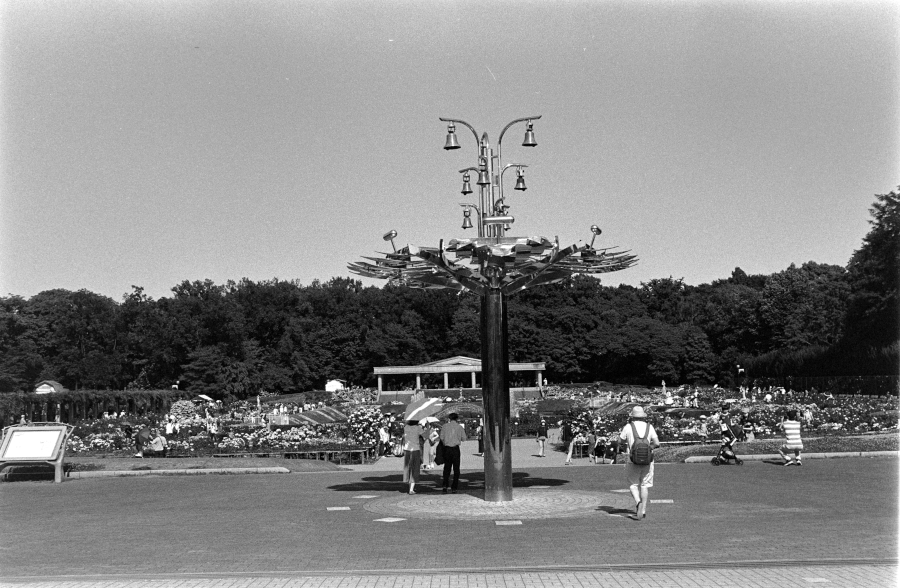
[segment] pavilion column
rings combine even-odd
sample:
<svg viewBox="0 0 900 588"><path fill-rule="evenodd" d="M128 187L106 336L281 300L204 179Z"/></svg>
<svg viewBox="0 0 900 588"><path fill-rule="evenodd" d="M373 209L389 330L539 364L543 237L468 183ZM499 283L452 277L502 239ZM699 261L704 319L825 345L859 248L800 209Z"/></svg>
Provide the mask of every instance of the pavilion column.
<svg viewBox="0 0 900 588"><path fill-rule="evenodd" d="M421 389L421 376L420 374L416 374L416 390Z"/></svg>
<svg viewBox="0 0 900 588"><path fill-rule="evenodd" d="M536 373L537 373L536 385L540 388L542 385L542 373L539 369Z"/></svg>
<svg viewBox="0 0 900 588"><path fill-rule="evenodd" d="M474 372L471 372L471 386L473 389L477 388L476 376L476 372L472 371Z"/></svg>
<svg viewBox="0 0 900 588"><path fill-rule="evenodd" d="M377 380L378 378L378 389L379 395L382 393L383 389L383 382L382 375L378 375Z"/></svg>
<svg viewBox="0 0 900 588"><path fill-rule="evenodd" d="M446 371L443 375L444 381L444 389L449 389L449 375Z"/></svg>

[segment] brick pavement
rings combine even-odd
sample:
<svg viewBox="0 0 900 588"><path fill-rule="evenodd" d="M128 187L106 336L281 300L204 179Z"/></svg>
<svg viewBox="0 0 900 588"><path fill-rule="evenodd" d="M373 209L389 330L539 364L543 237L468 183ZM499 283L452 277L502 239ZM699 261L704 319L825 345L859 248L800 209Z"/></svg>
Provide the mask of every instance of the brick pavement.
<svg viewBox="0 0 900 588"><path fill-rule="evenodd" d="M397 588L408 586L414 588L643 588L651 587L702 588L714 586L718 588L795 588L802 586L861 588L892 588L898 585L897 567L890 565L834 566L744 567L653 570L624 569L620 570L521 572L455 574L450 573L393 575L387 574L371 575L283 576L279 575L251 576L223 576L207 578L155 578L121 577L113 579L90 578L81 580L56 578L31 581L0 581L0 588L141 588Z"/></svg>
<svg viewBox="0 0 900 588"><path fill-rule="evenodd" d="M239 476L112 478L67 481L62 484L27 482L0 484L0 573L7 582L24 578L31 587L45 577L54 586L65 580L57 574L71 575L72 582L129 581L129 585L340 586L446 585L453 586L637 585L655 573L659 585L709 585L704 578L711 564L738 586L746 575L733 561L762 576L754 585L788 586L780 578L791 576L790 585L805 585L803 578L822 578L834 585L849 585L841 577L870 581L872 586L896 585L898 460L882 459L819 460L797 469L752 462L740 468L660 463L651 497L651 506L646 521L632 521L604 504L607 496L626 496L622 467L533 467L515 471L515 496L542 491L597 495L597 507L577 517L521 518L520 525L497 525L495 520L427 520L371 510L365 505L406 499L398 471L385 471ZM441 498L439 476L427 474L421 486L421 498ZM462 491L477 495L484 475L470 471L463 473ZM632 548L634 536L655 538L640 557ZM158 574L168 574L160 584L148 584ZM436 547L442 533L454 540ZM821 567L832 576L805 571ZM842 565L822 567L829 560Z"/></svg>

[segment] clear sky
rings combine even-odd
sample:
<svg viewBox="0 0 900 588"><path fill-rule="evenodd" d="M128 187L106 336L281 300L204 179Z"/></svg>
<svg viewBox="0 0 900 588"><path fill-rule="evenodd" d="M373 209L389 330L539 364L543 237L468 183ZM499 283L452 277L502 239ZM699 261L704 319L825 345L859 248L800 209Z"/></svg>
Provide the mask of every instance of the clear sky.
<svg viewBox="0 0 900 588"><path fill-rule="evenodd" d="M603 227L597 245L618 245L640 256L639 266L602 277L609 286L671 276L695 285L727 277L737 265L749 273L772 273L808 261L845 265L867 231L873 197L900 185L898 122L900 2L661 2L466 2L5 0L0 4L2 121L0 144L0 294L31 296L48 288L87 289L119 300L135 284L157 299L183 280L296 279L303 283L349 275L346 263L387 248L381 237L389 228L398 230L397 244L437 245L439 239L474 235L462 227L460 169L476 164L475 139L467 129L458 129L462 150L444 151L445 117L465 119L494 143L507 121L535 114L536 149L521 148L524 125L514 127L504 136L503 160L528 164L526 193L508 191L516 235L558 236L563 246L589 239L591 223Z"/></svg>

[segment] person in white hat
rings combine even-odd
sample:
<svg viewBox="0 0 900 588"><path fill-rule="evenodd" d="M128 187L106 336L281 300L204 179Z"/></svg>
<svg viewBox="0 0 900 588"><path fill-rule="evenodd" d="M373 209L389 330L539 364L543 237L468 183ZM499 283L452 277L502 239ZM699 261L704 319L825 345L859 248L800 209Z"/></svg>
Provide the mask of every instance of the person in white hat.
<svg viewBox="0 0 900 588"><path fill-rule="evenodd" d="M629 488L636 504L635 517L638 521L645 518L648 504L649 488L653 487L654 465L651 451L649 458L649 463L643 464L634 463L634 459L639 459L633 450L637 440L640 447L646 442L652 448L658 448L660 444L656 431L646 420L647 416L642 406L634 406L630 414L630 421L620 432L619 439L627 442L628 456L625 461L626 467L626 474L629 484Z"/></svg>

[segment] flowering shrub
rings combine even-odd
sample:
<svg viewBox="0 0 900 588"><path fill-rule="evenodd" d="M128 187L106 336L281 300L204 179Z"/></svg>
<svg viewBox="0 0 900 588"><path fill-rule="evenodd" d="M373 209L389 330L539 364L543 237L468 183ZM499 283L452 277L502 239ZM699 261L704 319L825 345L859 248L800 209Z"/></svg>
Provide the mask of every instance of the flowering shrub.
<svg viewBox="0 0 900 588"><path fill-rule="evenodd" d="M384 414L379 408L366 407L368 408L359 408L348 414L349 435L352 440L362 445L374 445L378 440L378 429L382 426L388 426L395 418Z"/></svg>
<svg viewBox="0 0 900 588"><path fill-rule="evenodd" d="M217 449L232 451L245 451L249 452L271 450L296 451L318 448L349 448L355 444L345 438L323 435L319 428L306 425L301 425L288 428L270 430L263 428L247 432L232 432L216 444Z"/></svg>
<svg viewBox="0 0 900 588"><path fill-rule="evenodd" d="M75 435L71 435L66 442L66 453L84 453L89 451L89 446L85 444L81 437Z"/></svg>
<svg viewBox="0 0 900 588"><path fill-rule="evenodd" d="M171 405L169 412L169 415L173 417L176 423L181 427L190 426L195 417L199 415L193 402L186 400L179 400Z"/></svg>
<svg viewBox="0 0 900 588"><path fill-rule="evenodd" d="M134 432L145 426L153 426L155 421L146 416L130 416L125 418L109 419L97 419L82 421L74 425L73 434L84 438L90 435L103 433L110 434L116 433L125 436L124 429L131 428Z"/></svg>

